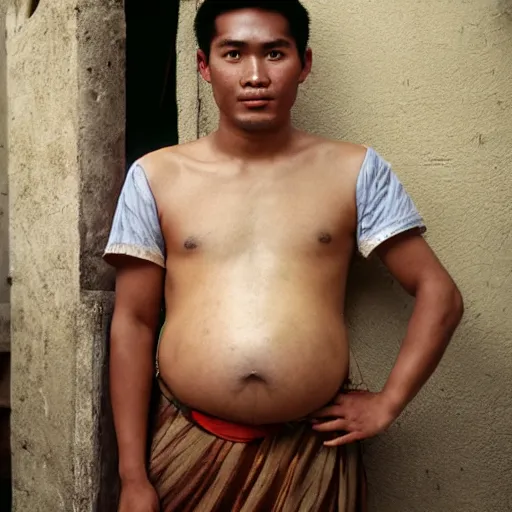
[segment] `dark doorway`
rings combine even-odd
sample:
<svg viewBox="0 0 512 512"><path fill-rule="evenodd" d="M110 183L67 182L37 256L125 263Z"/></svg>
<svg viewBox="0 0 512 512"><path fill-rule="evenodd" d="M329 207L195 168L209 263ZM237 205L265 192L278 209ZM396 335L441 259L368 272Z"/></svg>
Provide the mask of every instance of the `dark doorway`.
<svg viewBox="0 0 512 512"><path fill-rule="evenodd" d="M155 0L144 2L137 0L125 0L125 7L127 30L127 66L126 75L127 97L126 142L126 157L128 166L144 154L162 147L177 144L178 140L177 125L176 86L176 38L178 22L179 1Z"/></svg>

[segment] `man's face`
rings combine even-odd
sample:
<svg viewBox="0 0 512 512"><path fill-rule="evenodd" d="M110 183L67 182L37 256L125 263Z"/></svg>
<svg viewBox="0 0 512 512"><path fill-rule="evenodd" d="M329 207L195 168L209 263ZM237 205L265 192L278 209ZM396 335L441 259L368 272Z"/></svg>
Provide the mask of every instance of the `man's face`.
<svg viewBox="0 0 512 512"><path fill-rule="evenodd" d="M223 119L246 131L271 131L288 123L291 109L296 100L298 85L305 80L311 68L311 51L307 50L305 66L303 66L294 41L290 34L287 20L281 14L255 9L243 9L223 14L216 19L216 34L211 44L210 57L208 61L202 50L198 52L199 69L204 79L212 84L213 94Z"/></svg>

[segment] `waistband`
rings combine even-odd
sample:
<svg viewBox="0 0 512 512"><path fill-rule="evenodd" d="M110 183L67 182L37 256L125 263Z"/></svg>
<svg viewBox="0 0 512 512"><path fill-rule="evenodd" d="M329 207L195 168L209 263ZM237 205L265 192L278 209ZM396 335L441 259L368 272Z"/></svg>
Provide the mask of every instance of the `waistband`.
<svg viewBox="0 0 512 512"><path fill-rule="evenodd" d="M255 425L251 425L243 424L227 421L187 407L176 399L162 379L158 375L157 379L160 389L164 397L178 409L189 421L205 431L219 438L229 441L239 443L249 443L275 434L284 428L287 424Z"/></svg>

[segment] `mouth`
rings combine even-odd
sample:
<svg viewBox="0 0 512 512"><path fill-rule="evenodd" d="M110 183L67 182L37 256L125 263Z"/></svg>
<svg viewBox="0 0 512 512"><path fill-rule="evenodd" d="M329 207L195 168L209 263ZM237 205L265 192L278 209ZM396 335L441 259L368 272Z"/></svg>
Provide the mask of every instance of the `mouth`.
<svg viewBox="0 0 512 512"><path fill-rule="evenodd" d="M271 98L266 97L262 97L256 98L243 98L239 101L244 104L244 106L250 109L260 109L265 107L269 105L272 100Z"/></svg>

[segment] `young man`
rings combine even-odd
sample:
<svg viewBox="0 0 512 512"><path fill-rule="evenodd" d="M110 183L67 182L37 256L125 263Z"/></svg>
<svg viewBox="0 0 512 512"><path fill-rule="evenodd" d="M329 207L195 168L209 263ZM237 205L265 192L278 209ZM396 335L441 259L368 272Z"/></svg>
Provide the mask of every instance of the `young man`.
<svg viewBox="0 0 512 512"><path fill-rule="evenodd" d="M119 512L176 511L363 511L365 485L358 441L385 431L422 387L436 367L462 315L462 298L456 286L422 237L424 222L387 162L371 148L320 138L293 128L289 117L299 85L309 76L313 55L308 47L309 17L299 0L206 0L197 13L198 65L202 77L211 84L220 113L219 129L203 139L146 155L131 167L122 192L105 256L118 270L111 344L111 393L119 450L119 467L122 484ZM355 248L366 257L375 252L400 283L417 300L397 361L384 388L377 392L351 392L347 386L349 347L343 315L347 271ZM154 372L154 344L162 295L166 305L166 318L157 349L156 372L162 395L154 430L148 433L149 402ZM151 452L145 453L148 434L151 438Z"/></svg>

